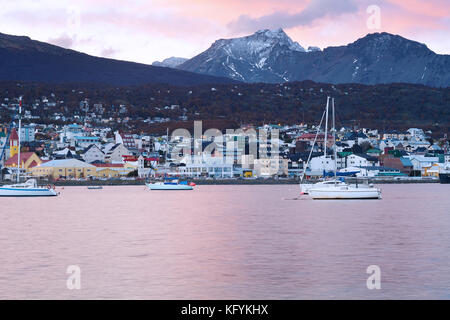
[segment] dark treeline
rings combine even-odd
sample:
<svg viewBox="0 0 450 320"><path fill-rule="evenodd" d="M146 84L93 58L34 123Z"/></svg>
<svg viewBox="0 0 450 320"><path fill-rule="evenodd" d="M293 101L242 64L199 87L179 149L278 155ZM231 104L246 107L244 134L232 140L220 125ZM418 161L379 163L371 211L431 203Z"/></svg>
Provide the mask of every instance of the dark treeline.
<svg viewBox="0 0 450 320"><path fill-rule="evenodd" d="M308 81L279 84L232 84L187 86L176 86L151 84L138 86L118 87L105 85L21 83L8 81L0 83L0 99L22 96L26 107L43 96L56 101L56 106L45 108L39 107L31 111L46 123L56 111L67 116L84 114L80 110L80 101L88 99L90 106L101 102L105 108L104 117L118 117L118 107L124 104L127 108L126 113L121 113L120 118L129 117L132 125L139 130L159 132L169 126L179 126L177 118L184 115L189 120L210 120L220 129L231 125L273 123L291 124L305 122L313 125L319 120L328 96L335 97L338 125L352 126L356 125L384 130L417 127L431 130L436 133L450 132L450 88L432 88L421 85L405 84L390 84L372 85L350 84L332 85ZM145 124L141 120L155 117L168 117L172 119L171 124ZM1 107L2 122L8 121L11 111Z"/></svg>

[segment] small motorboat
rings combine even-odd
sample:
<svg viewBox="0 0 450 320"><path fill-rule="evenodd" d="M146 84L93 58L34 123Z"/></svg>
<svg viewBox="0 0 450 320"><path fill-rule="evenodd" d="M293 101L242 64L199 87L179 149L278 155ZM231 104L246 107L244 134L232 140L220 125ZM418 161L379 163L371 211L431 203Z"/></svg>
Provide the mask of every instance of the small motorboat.
<svg viewBox="0 0 450 320"><path fill-rule="evenodd" d="M57 196L58 194L56 191L54 186L47 185L46 187L38 187L36 179L28 179L25 183L21 183L10 185L5 185L0 188L0 197L36 197L53 196Z"/></svg>
<svg viewBox="0 0 450 320"><path fill-rule="evenodd" d="M92 190L99 190L104 188L101 186L88 186L87 189Z"/></svg>
<svg viewBox="0 0 450 320"><path fill-rule="evenodd" d="M146 184L147 187L151 190L192 190L195 185L194 183L190 183L186 181L181 181L177 178L165 178L163 182L147 183Z"/></svg>

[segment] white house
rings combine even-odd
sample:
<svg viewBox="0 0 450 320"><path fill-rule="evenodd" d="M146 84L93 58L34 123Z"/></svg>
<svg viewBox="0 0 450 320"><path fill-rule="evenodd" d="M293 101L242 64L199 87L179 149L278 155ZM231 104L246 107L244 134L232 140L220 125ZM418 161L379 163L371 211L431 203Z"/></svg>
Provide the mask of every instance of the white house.
<svg viewBox="0 0 450 320"><path fill-rule="evenodd" d="M115 144L112 148L111 147L105 155L105 162L114 163L123 163L123 156L126 155L131 155L130 151L122 144Z"/></svg>
<svg viewBox="0 0 450 320"><path fill-rule="evenodd" d="M20 132L20 137L22 142L31 142L35 141L35 126L33 125L24 125L26 126L22 126Z"/></svg>
<svg viewBox="0 0 450 320"><path fill-rule="evenodd" d="M100 139L99 137L89 136L74 136L70 141L71 145L74 146L81 148L86 148L93 144L101 145L100 144Z"/></svg>
<svg viewBox="0 0 450 320"><path fill-rule="evenodd" d="M158 159L154 158L145 158L141 155L140 155L137 162L138 174L139 178L146 178L150 176L154 176L156 172L156 170L155 169L158 163Z"/></svg>
<svg viewBox="0 0 450 320"><path fill-rule="evenodd" d="M85 162L90 163L97 161L102 162L106 161L105 160L105 155L96 144L92 144L84 150L82 154L82 157Z"/></svg>
<svg viewBox="0 0 450 320"><path fill-rule="evenodd" d="M233 163L232 159L228 159L224 157L214 157L210 155L203 154L199 155L188 156L184 157L180 162L185 165L178 168L178 173L186 176L193 177L197 177L204 176L208 177L225 178L233 178Z"/></svg>
<svg viewBox="0 0 450 320"><path fill-rule="evenodd" d="M444 154L445 163L448 164L450 164L450 153L445 153L447 154Z"/></svg>
<svg viewBox="0 0 450 320"><path fill-rule="evenodd" d="M371 166L375 166L379 165L379 163L378 158L370 156L359 154L360 155L353 154L349 155L345 158L345 165L342 166L345 167L356 167Z"/></svg>
<svg viewBox="0 0 450 320"><path fill-rule="evenodd" d="M311 159L309 165L310 170L313 172L323 172L324 170L329 171L333 171L334 169L334 161L330 156L324 157L324 155L312 158ZM338 167L339 169L339 165L338 163Z"/></svg>
<svg viewBox="0 0 450 320"><path fill-rule="evenodd" d="M273 157L256 159L254 161L254 171L255 177L262 177L264 178L283 175L287 176L289 172L289 160L278 156Z"/></svg>
<svg viewBox="0 0 450 320"><path fill-rule="evenodd" d="M426 136L423 130L424 129L413 128L411 128L407 130L408 134L411 138L413 138L417 140L422 140L422 141L426 139Z"/></svg>
<svg viewBox="0 0 450 320"><path fill-rule="evenodd" d="M427 157L423 155L412 155L408 157L413 165L413 169L417 171L422 171L426 168L428 168L439 162L439 158L437 157Z"/></svg>

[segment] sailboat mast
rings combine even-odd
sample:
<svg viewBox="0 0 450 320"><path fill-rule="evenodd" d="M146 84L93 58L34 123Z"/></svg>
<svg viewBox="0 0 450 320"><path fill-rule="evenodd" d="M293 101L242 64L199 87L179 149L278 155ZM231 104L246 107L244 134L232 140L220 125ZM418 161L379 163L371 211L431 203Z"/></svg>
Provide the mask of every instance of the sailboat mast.
<svg viewBox="0 0 450 320"><path fill-rule="evenodd" d="M335 117L335 113L334 98L332 98L332 112L333 130L333 140L334 158L334 173L335 183L336 185L337 171L337 157L336 138L336 132Z"/></svg>
<svg viewBox="0 0 450 320"><path fill-rule="evenodd" d="M166 131L166 139L167 143L166 147L165 162L165 166L167 166L167 162L169 149L169 129L167 126Z"/></svg>
<svg viewBox="0 0 450 320"><path fill-rule="evenodd" d="M22 97L19 97L19 117L18 142L18 164L17 169L18 167L17 176L17 181L19 184L20 180L20 165L21 147L21 121L22 103Z"/></svg>
<svg viewBox="0 0 450 320"><path fill-rule="evenodd" d="M327 145L328 127L328 121L329 107L329 103L330 97L327 97L326 112L325 122L325 126L324 145L324 158L323 163L324 169L324 173L326 173L326 165L327 149Z"/></svg>

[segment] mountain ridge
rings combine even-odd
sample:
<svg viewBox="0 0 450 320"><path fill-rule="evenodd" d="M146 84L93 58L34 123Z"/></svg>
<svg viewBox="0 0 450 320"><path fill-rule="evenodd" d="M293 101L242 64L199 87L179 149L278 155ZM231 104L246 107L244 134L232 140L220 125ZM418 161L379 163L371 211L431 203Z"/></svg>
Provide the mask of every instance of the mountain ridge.
<svg viewBox="0 0 450 320"><path fill-rule="evenodd" d="M161 61L154 61L152 64L152 66L160 66L164 67L175 68L190 59L179 57L169 57L171 58L167 58Z"/></svg>
<svg viewBox="0 0 450 320"><path fill-rule="evenodd" d="M424 44L385 32L369 34L347 45L326 47L322 50L316 47L310 47L306 51L298 43L292 41L282 30L272 31L265 29L244 37L218 40L212 44L210 48L182 64L178 66L179 69L217 76L223 76L250 83L257 82L279 83L280 82L309 80L335 84L346 83L376 84L401 82L422 84L437 87L450 85L450 55L440 55L435 53ZM271 33L284 34L279 41L272 42L274 38ZM297 43L302 50L289 48L289 43ZM255 44L261 41L266 44L255 48ZM266 36L265 40L260 38Z"/></svg>

